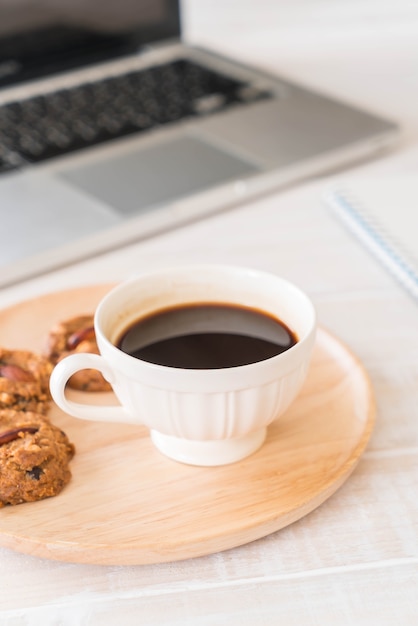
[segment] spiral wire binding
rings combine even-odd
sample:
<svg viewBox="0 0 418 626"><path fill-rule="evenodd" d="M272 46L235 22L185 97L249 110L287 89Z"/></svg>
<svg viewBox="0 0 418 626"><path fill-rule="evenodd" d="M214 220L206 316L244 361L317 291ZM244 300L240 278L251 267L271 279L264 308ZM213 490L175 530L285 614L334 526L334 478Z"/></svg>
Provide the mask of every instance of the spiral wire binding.
<svg viewBox="0 0 418 626"><path fill-rule="evenodd" d="M413 260L408 257L407 251L402 251L400 245L395 238L385 231L378 222L369 215L364 207L350 192L342 188L338 188L326 195L327 202L344 222L354 235L366 246L413 297L418 299L418 270Z"/></svg>

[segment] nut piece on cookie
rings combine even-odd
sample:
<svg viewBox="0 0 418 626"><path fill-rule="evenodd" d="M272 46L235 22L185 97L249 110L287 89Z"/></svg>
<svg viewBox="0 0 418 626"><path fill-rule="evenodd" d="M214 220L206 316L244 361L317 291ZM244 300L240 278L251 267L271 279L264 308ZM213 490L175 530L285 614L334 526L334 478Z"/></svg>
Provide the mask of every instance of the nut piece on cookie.
<svg viewBox="0 0 418 626"><path fill-rule="evenodd" d="M49 382L52 366L48 359L29 351L11 350L0 348L0 409L13 409L21 411L34 411L46 415L49 408L51 399L49 389Z"/></svg>
<svg viewBox="0 0 418 626"><path fill-rule="evenodd" d="M86 352L98 354L98 350L94 328L94 316L91 314L77 316L67 320L59 322L50 331L47 342L46 355L54 365L66 356L79 352ZM76 373L70 379L68 385L74 389L86 391L110 391L112 386L105 380L100 372L92 369L87 369Z"/></svg>
<svg viewBox="0 0 418 626"><path fill-rule="evenodd" d="M69 462L75 454L75 447L68 439L67 435L41 414L33 412L24 412L11 410L0 410L0 508L8 504L14 505L26 502L31 502L57 495L71 479L71 473L69 469Z"/></svg>

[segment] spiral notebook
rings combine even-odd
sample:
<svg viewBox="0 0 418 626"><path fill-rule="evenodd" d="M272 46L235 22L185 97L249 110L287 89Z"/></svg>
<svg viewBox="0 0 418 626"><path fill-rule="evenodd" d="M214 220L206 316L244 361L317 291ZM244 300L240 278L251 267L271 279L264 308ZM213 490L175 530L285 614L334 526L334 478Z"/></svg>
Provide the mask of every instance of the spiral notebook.
<svg viewBox="0 0 418 626"><path fill-rule="evenodd" d="M418 174L408 174L384 178L376 178L353 179L336 186L326 196L327 202L353 233L375 256L412 296L418 299Z"/></svg>

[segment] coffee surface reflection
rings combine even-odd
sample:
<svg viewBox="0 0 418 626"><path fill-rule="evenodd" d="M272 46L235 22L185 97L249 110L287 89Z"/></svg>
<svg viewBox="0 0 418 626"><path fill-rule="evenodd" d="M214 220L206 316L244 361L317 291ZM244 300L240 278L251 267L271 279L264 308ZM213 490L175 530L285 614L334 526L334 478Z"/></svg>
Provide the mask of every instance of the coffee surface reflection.
<svg viewBox="0 0 418 626"><path fill-rule="evenodd" d="M194 369L218 369L235 367L259 362L277 355L287 350L297 343L297 337L283 322L263 311L236 305L211 303L205 303L174 307L157 312L139 319L125 329L116 343L117 347L127 354L147 362L175 368Z"/></svg>

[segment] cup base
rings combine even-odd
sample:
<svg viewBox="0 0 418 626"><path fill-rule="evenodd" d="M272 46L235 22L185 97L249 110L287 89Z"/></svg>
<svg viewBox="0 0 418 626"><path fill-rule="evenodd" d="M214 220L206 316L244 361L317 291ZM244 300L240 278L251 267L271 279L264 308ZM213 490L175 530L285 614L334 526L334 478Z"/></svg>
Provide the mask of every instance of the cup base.
<svg viewBox="0 0 418 626"><path fill-rule="evenodd" d="M171 436L155 431L151 430L151 438L156 448L164 455L174 460L187 464L201 466L217 466L224 465L236 462L246 457L256 451L264 442L266 435L266 427L265 428L252 432L245 436L239 438L205 441L188 440Z"/></svg>

